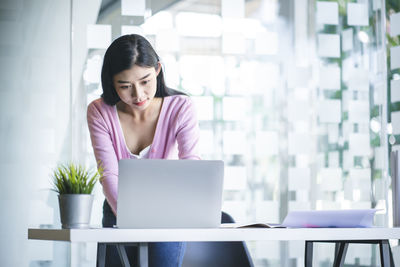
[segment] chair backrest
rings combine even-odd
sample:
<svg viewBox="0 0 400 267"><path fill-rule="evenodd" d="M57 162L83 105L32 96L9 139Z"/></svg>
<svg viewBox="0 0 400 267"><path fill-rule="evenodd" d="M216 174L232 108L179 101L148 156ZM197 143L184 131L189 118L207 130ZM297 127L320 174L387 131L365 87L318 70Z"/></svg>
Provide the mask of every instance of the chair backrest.
<svg viewBox="0 0 400 267"><path fill-rule="evenodd" d="M186 250L182 267L205 267L203 266L212 267L252 267L254 266L246 245L245 242L187 242ZM233 218L228 214L222 211L221 223L234 223Z"/></svg>

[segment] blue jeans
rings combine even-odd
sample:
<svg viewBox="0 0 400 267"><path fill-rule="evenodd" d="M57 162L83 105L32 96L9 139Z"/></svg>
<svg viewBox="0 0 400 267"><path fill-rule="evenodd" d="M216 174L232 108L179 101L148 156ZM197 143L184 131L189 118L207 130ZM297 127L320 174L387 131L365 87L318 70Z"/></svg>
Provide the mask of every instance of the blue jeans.
<svg viewBox="0 0 400 267"><path fill-rule="evenodd" d="M149 267L181 267L186 247L186 242L154 242L148 244ZM107 245L106 252L106 267L122 267L121 261L115 245ZM111 209L107 201L105 199L103 207L103 219L102 221L103 227L113 227L116 223L116 218ZM132 266L136 266L137 254L137 248L132 246L125 246L126 251L130 262Z"/></svg>

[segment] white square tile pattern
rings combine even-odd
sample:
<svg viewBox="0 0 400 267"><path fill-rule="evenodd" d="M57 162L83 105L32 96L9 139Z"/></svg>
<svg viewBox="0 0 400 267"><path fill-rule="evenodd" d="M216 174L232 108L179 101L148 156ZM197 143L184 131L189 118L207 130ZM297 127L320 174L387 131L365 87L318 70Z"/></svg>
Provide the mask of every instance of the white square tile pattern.
<svg viewBox="0 0 400 267"><path fill-rule="evenodd" d="M317 1L317 13L316 15L317 19L317 23L322 24L338 25L339 20L338 2L319 1Z"/></svg>
<svg viewBox="0 0 400 267"><path fill-rule="evenodd" d="M366 3L348 3L347 6L347 21L348 25L357 26L367 26L369 25L368 6Z"/></svg>

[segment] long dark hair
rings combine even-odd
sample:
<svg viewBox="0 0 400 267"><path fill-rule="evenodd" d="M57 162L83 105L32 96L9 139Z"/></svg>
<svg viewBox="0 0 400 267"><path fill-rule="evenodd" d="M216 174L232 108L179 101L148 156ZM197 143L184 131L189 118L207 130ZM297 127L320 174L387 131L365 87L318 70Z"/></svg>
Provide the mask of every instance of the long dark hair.
<svg viewBox="0 0 400 267"><path fill-rule="evenodd" d="M101 96L106 104L111 105L115 105L120 99L113 85L113 77L118 73L125 70L130 69L134 64L143 67L153 67L157 70L158 67L159 57L149 42L142 36L135 34L121 36L114 41L108 48L105 54L102 68L101 77L103 92ZM171 89L166 86L162 68L157 76L157 87L155 97L164 97L173 95L184 94L184 93Z"/></svg>

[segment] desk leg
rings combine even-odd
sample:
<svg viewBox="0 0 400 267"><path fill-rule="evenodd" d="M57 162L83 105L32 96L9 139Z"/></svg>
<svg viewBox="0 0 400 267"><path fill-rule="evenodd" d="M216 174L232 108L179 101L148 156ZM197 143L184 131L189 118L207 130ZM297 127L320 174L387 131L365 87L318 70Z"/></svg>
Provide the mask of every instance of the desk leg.
<svg viewBox="0 0 400 267"><path fill-rule="evenodd" d="M393 258L391 252L390 244L389 244L388 240L380 240L379 244L380 252L381 266L383 267L387 267L392 266L394 267L394 263Z"/></svg>
<svg viewBox="0 0 400 267"><path fill-rule="evenodd" d="M124 244L116 244L117 250L121 260L123 267L130 267L130 265L126 252Z"/></svg>
<svg viewBox="0 0 400 267"><path fill-rule="evenodd" d="M312 267L313 257L313 241L306 241L305 244L305 267Z"/></svg>
<svg viewBox="0 0 400 267"><path fill-rule="evenodd" d="M139 249L138 251L139 253L138 262L139 260L138 265L141 267L148 267L148 243L139 243Z"/></svg>
<svg viewBox="0 0 400 267"><path fill-rule="evenodd" d="M97 250L97 267L105 267L106 248L106 244L104 243L98 243Z"/></svg>
<svg viewBox="0 0 400 267"><path fill-rule="evenodd" d="M344 266L344 262L348 247L348 243L344 242L339 242L335 244L335 255L333 267L340 267Z"/></svg>

